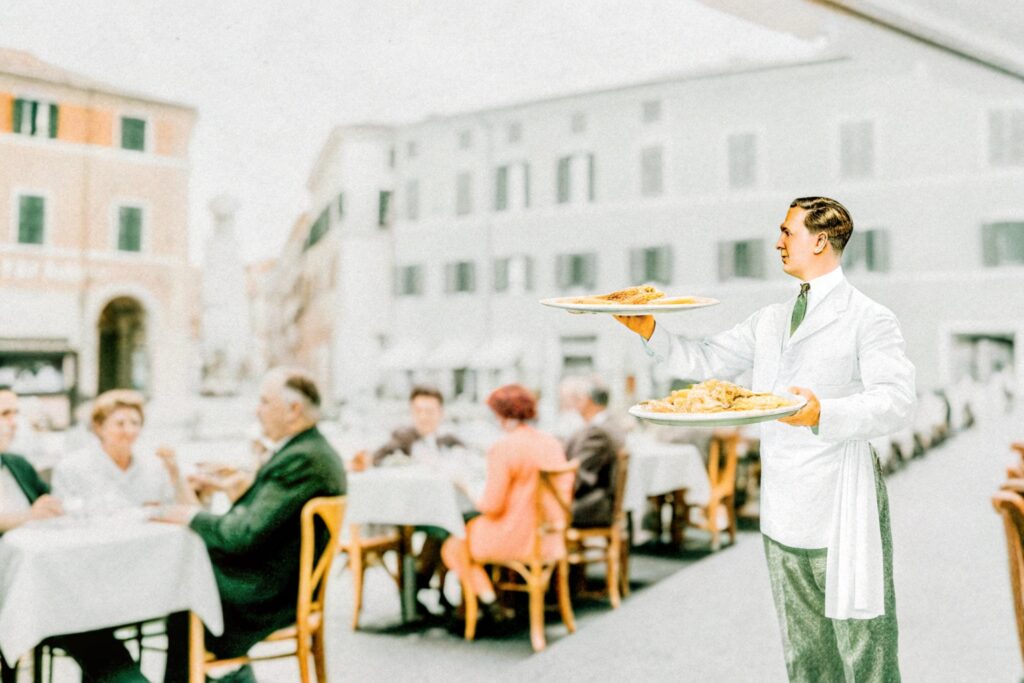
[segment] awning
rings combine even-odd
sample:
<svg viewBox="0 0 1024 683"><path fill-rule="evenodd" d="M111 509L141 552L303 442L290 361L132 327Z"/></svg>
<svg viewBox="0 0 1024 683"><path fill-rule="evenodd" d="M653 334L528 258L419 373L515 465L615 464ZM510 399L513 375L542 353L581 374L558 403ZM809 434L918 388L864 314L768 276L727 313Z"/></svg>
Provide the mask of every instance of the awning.
<svg viewBox="0 0 1024 683"><path fill-rule="evenodd" d="M524 344L522 338L508 336L493 338L478 349L472 358L472 367L490 369L509 368L515 366L520 360L523 354Z"/></svg>
<svg viewBox="0 0 1024 683"><path fill-rule="evenodd" d="M471 367L472 355L479 345L475 340L460 338L451 338L443 341L429 356L424 362L424 366L431 369L451 369Z"/></svg>
<svg viewBox="0 0 1024 683"><path fill-rule="evenodd" d="M417 369L422 367L427 350L423 343L413 340L407 340L399 342L383 353L378 362L381 368L394 370Z"/></svg>

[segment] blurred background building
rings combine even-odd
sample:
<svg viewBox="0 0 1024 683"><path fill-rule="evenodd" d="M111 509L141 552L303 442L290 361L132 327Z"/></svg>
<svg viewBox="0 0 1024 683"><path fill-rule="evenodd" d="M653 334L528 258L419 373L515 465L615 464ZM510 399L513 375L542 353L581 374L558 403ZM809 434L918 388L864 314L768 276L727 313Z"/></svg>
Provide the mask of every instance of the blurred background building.
<svg viewBox="0 0 1024 683"><path fill-rule="evenodd" d="M354 126L335 129L310 175L310 220L297 224L277 270L282 290L292 293L297 337L285 348L332 381L331 395L339 402L403 395L412 381L435 381L450 396L473 401L501 382L521 380L551 399L563 374L598 371L625 402L660 391L635 338L603 316L572 316L537 306L538 298L604 292L647 281L672 294L716 296L721 306L663 319L672 332L700 336L739 322L759 307L792 294L795 286L781 270L773 247L790 199L813 194L836 196L850 208L857 228L843 259L852 284L894 310L901 321L921 390L1001 374L1020 387L1024 382L1024 86L1012 59L1000 63L991 40L984 55L970 52L971 41L906 40L905 29L805 2L782 3L770 13L727 2L707 4L820 40L819 56L798 61L744 64L670 75L662 79L386 127Z"/></svg>
<svg viewBox="0 0 1024 683"><path fill-rule="evenodd" d="M0 247L0 383L13 385L19 393L46 398L49 417L57 426L67 423L74 400L117 387L133 387L159 399L150 412L173 411L190 389L196 338L193 330L195 273L187 262L188 145L197 113L187 106L127 92L53 66L22 52L0 49Z"/></svg>

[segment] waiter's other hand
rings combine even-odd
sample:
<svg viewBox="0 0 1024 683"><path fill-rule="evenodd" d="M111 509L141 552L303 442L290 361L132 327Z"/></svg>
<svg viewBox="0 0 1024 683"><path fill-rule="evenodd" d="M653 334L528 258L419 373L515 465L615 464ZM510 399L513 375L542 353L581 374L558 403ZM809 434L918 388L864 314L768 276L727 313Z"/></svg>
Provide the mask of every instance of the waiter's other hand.
<svg viewBox="0 0 1024 683"><path fill-rule="evenodd" d="M622 316L616 315L614 318L632 331L638 334L646 340L649 340L655 329L655 321L654 317L650 315L636 316Z"/></svg>
<svg viewBox="0 0 1024 683"><path fill-rule="evenodd" d="M803 408L791 416L779 419L779 421L789 425L798 426L814 427L818 425L820 416L820 405L819 401L814 393L808 389L800 387L789 387L788 392L794 394L805 397L808 401Z"/></svg>

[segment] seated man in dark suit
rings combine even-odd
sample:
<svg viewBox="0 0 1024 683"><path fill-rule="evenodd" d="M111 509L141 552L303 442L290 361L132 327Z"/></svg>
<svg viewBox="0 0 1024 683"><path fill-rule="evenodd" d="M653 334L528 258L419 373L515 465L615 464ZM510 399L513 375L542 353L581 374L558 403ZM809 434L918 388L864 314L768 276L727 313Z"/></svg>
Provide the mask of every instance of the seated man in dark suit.
<svg viewBox="0 0 1024 683"><path fill-rule="evenodd" d="M169 509L162 521L188 524L206 543L214 569L224 613L224 635L206 635L206 648L220 659L245 655L251 647L276 630L294 623L299 579L300 521L302 507L314 497L343 495L347 489L341 459L315 426L319 416L320 396L314 381L302 370L278 368L268 372L262 383L258 416L265 436L273 443L272 453L256 474L254 481L225 514L217 515L182 506ZM166 681L187 681L187 615L174 615L168 626L170 641ZM250 667L246 666L226 678L235 681L255 681ZM326 530L321 530L320 544L326 543Z"/></svg>
<svg viewBox="0 0 1024 683"><path fill-rule="evenodd" d="M580 465L576 481L573 509L573 526L580 528L610 526L612 519L616 457L623 444L623 437L609 419L607 408L609 397L607 389L592 383L588 391L577 399L576 410L587 424L569 438L566 444L567 459L579 461Z"/></svg>
<svg viewBox="0 0 1024 683"><path fill-rule="evenodd" d="M30 521L55 517L64 514L60 502L49 494L49 487L25 458L5 452L13 439L17 428L18 397L10 388L0 386L0 535ZM61 648L77 661L85 681L146 681L123 644L115 639L111 628L104 630L60 636L48 640L48 644ZM17 662L10 666L0 659L3 683L17 679Z"/></svg>

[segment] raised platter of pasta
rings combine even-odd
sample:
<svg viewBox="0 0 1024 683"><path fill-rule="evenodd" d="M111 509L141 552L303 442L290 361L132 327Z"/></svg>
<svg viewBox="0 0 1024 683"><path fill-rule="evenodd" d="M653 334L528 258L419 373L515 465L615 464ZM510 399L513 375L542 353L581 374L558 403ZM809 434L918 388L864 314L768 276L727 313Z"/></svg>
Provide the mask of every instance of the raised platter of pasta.
<svg viewBox="0 0 1024 683"><path fill-rule="evenodd" d="M788 392L770 393L757 393L726 381L711 379L688 388L674 391L666 398L643 401L630 408L629 413L638 418L657 424L694 427L718 427L743 425L778 419L795 414L807 403L805 398Z"/></svg>
<svg viewBox="0 0 1024 683"><path fill-rule="evenodd" d="M642 285L619 290L604 295L546 298L539 302L544 305L567 310L572 313L580 313L627 315L651 315L670 312L677 312L715 305L720 302L713 298L694 296L668 296L652 285Z"/></svg>

